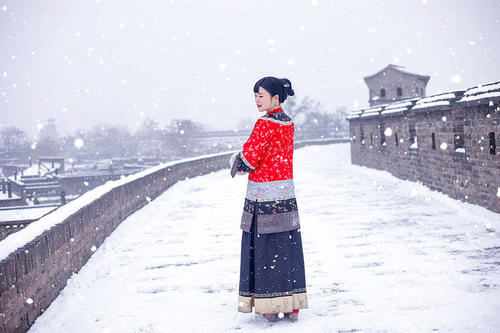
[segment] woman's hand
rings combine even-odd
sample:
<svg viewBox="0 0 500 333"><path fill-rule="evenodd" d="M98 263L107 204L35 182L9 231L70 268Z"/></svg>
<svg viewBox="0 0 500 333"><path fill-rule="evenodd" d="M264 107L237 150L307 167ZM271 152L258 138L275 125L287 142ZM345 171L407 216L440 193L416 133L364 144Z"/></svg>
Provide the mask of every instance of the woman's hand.
<svg viewBox="0 0 500 333"><path fill-rule="evenodd" d="M235 152L230 158L230 166L231 170L230 173L233 178L236 174L240 175L243 175L251 171L243 162L241 159L240 155L241 151L239 152Z"/></svg>

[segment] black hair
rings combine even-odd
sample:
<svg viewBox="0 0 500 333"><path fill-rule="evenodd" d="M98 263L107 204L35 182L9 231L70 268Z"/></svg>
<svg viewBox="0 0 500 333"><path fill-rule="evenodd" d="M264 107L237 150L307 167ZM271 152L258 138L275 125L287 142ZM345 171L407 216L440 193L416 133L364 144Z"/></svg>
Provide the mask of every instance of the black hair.
<svg viewBox="0 0 500 333"><path fill-rule="evenodd" d="M262 78L255 83L254 88L254 92L257 93L260 86L270 93L271 97L275 96L277 93L279 96L279 102L282 103L285 101L288 95L294 96L294 92L292 88L292 85L289 79L285 78L279 78L268 76Z"/></svg>

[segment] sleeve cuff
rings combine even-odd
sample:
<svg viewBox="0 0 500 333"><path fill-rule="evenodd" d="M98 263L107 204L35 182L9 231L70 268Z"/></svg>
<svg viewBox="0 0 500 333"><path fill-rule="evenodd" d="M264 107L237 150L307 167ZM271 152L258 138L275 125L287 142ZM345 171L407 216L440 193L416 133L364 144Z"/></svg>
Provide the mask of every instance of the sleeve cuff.
<svg viewBox="0 0 500 333"><path fill-rule="evenodd" d="M244 157L243 152L240 152L239 155L238 155L245 165L252 170L254 170L257 168L255 167L248 162L248 160Z"/></svg>
<svg viewBox="0 0 500 333"><path fill-rule="evenodd" d="M231 168L230 174L234 179L234 176L238 173L244 173L253 171L253 169L249 168L243 161L241 152L239 152Z"/></svg>

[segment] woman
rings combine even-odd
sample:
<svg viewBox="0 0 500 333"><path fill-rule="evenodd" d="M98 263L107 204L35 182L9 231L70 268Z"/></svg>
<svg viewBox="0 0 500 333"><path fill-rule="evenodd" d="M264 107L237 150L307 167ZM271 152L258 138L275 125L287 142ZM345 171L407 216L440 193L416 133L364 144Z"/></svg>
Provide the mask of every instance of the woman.
<svg viewBox="0 0 500 333"><path fill-rule="evenodd" d="M276 321L278 317L282 318L284 314L293 321L298 320L299 309L308 308L303 254L298 211L293 182L293 143L294 125L291 119L284 111L280 104L284 102L288 95L294 96L290 80L271 77L265 77L256 82L253 91L259 112L266 113L257 120L249 138L243 145L242 150L231 157L231 175L249 173L246 196L240 226L242 230L241 259L238 304L238 311L249 313L255 306L255 313L262 314L270 321Z"/></svg>

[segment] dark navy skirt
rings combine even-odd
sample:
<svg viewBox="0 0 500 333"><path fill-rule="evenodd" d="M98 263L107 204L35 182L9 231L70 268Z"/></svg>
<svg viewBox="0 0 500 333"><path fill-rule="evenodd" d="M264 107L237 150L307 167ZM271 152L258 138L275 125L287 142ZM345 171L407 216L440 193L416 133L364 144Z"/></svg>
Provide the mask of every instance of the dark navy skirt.
<svg viewBox="0 0 500 333"><path fill-rule="evenodd" d="M284 232L262 234L258 234L256 218L254 213L249 233L242 230L241 257L238 304L238 312L252 312L252 307L255 307L255 313L265 314L287 312L308 307L307 300L304 261L301 234L298 229Z"/></svg>

